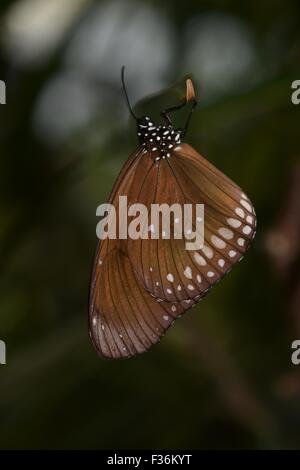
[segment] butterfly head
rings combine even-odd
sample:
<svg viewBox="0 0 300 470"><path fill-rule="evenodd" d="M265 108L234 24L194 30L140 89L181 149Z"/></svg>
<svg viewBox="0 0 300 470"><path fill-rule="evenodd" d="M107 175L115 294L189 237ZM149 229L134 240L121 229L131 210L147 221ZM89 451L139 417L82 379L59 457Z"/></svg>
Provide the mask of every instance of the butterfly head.
<svg viewBox="0 0 300 470"><path fill-rule="evenodd" d="M143 117L138 119L137 120L137 132L140 143L147 151L155 153L157 159L164 158L169 158L172 152L181 142L182 129L174 129L171 124L167 125L155 125L149 117Z"/></svg>

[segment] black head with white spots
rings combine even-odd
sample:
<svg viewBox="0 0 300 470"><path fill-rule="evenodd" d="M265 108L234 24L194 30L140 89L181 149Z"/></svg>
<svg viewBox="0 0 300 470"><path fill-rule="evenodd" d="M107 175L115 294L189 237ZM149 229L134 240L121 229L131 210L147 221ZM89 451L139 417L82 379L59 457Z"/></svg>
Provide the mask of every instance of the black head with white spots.
<svg viewBox="0 0 300 470"><path fill-rule="evenodd" d="M137 132L140 143L146 151L155 153L156 159L165 158L170 158L174 149L181 143L181 139L182 129L174 129L171 124L167 125L155 125L149 117L144 117L137 119Z"/></svg>

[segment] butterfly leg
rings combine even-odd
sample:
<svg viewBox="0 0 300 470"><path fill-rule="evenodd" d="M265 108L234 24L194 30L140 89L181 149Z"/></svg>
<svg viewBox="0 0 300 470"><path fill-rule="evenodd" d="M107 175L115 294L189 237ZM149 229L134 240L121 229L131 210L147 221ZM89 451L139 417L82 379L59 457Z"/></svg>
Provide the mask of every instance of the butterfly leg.
<svg viewBox="0 0 300 470"><path fill-rule="evenodd" d="M178 105L168 108L167 109L162 111L161 114L166 121L167 121L169 125L172 125L172 123L169 113L177 111L189 103L186 101ZM182 132L182 137L186 134L192 115L197 105L198 104L196 99L194 99L193 102L191 109L189 114Z"/></svg>
<svg viewBox="0 0 300 470"><path fill-rule="evenodd" d="M185 100L184 102L176 106L171 107L166 109L162 111L161 112L161 116L166 120L169 125L172 125L172 122L169 114L178 110L179 110L187 104L187 103Z"/></svg>

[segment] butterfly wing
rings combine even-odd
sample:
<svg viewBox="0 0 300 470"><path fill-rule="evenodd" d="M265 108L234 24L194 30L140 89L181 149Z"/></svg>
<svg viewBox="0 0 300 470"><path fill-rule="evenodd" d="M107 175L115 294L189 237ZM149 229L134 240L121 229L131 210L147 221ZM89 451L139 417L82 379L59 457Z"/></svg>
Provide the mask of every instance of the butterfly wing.
<svg viewBox="0 0 300 470"><path fill-rule="evenodd" d="M109 279L103 275L105 267L109 266L110 253L115 250L120 250L124 240L107 238L99 241L97 245L90 285L89 302L89 315L90 335L97 350L105 350L105 345L101 345L97 343L97 337L94 336L95 328L96 316L106 308L101 307L104 302L104 295L107 295L109 288ZM146 176L148 169L142 163L141 157L144 151L140 148L130 156L123 166L115 183L110 196L108 202L114 206L117 214L119 207L119 196L126 196L133 183L137 188L137 185L135 177L138 172L142 178L143 169ZM116 231L118 234L119 224L119 220L117 217L117 224ZM98 335L99 342L103 335ZM138 187L136 192L140 191Z"/></svg>
<svg viewBox="0 0 300 470"><path fill-rule="evenodd" d="M162 159L157 162L159 168L151 180L147 181L140 195L140 200L150 209L151 202L159 204L166 203L171 205L176 202L181 205L186 204L204 204L204 246L199 250L186 250L186 237L179 240L174 238L164 239L161 233L159 239L133 240L128 240L128 254L137 277L147 290L156 297L171 302L181 302L185 300L198 300L231 269L234 264L241 260L248 248L255 234L256 218L253 206L249 199L239 187L194 150L190 145L182 144L173 151L170 159Z"/></svg>
<svg viewBox="0 0 300 470"><path fill-rule="evenodd" d="M185 182L187 179L190 183L187 189L188 197L194 200L197 191L206 207L205 226L206 231L205 242L218 256L218 253L223 254L230 261L238 261L248 249L256 233L256 219L255 210L250 200L240 187L211 164L190 146L186 144L182 144L176 153L173 169L174 173L182 188L183 188L181 181ZM216 240L215 236L220 237L227 246L225 247ZM230 250L236 250L236 254L230 252Z"/></svg>

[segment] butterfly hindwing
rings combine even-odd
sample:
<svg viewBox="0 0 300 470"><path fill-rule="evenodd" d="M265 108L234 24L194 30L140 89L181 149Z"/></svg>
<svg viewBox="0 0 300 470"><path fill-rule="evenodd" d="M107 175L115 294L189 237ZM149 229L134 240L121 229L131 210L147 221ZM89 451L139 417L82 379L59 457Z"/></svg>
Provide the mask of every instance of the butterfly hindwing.
<svg viewBox="0 0 300 470"><path fill-rule="evenodd" d="M175 239L173 235L168 239L164 239L164 234L161 227L153 226L149 217L149 238L145 240L128 240L128 254L137 276L147 290L156 297L171 302L180 302L184 300L199 298L242 258L255 234L256 219L253 207L249 199L238 186L209 163L187 144L182 144L173 152L170 159L160 160L157 164L158 170L152 178L145 182L140 200L147 206L150 214L151 203L171 205L178 202L183 208L183 204L204 204L204 246L198 250L187 250L185 234L182 239ZM160 231L158 239L151 239L154 231Z"/></svg>
<svg viewBox="0 0 300 470"><path fill-rule="evenodd" d="M156 300L150 293L146 291L136 278L129 259L121 250L113 249L104 259L100 267L100 273L93 286L93 301L90 306L90 334L93 344L100 355L107 358L114 358L129 357L147 350L160 339L176 318L181 315L192 305L188 304L172 304Z"/></svg>

